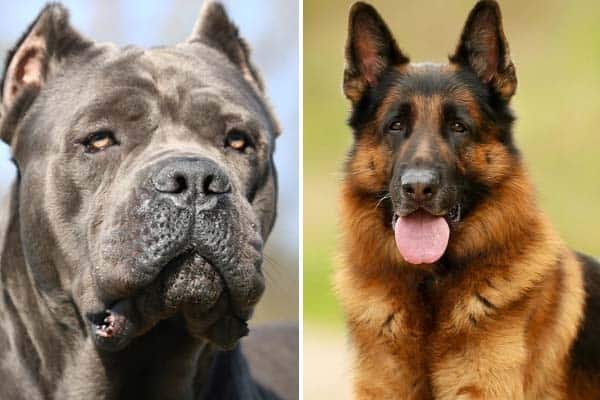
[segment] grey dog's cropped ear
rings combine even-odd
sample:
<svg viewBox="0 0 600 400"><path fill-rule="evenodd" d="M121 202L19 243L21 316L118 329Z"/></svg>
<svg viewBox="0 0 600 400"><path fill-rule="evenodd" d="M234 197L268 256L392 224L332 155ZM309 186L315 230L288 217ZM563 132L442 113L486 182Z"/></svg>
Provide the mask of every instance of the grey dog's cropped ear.
<svg viewBox="0 0 600 400"><path fill-rule="evenodd" d="M502 18L499 6L495 0L481 0L474 7L470 13L464 27L459 43L455 52L450 58L450 62L465 66L474 71L482 82L489 85L506 101L510 100L516 90L517 82L515 67L510 57L508 43L504 34L502 24Z"/></svg>
<svg viewBox="0 0 600 400"><path fill-rule="evenodd" d="M70 26L68 12L61 4L51 3L44 8L8 55L0 88L1 89L2 105L4 118L16 119L26 111L50 76L61 64L66 57L90 46L92 42L85 39ZM5 128L7 124L3 123L0 138L9 143L14 130Z"/></svg>
<svg viewBox="0 0 600 400"><path fill-rule="evenodd" d="M250 54L248 46L244 39L239 36L238 29L230 20L222 4L213 1L209 1L204 4L192 33L188 41L193 42L199 41L217 50L226 55L228 59L240 69L245 79L257 88L259 92L263 93L263 83L258 73L250 61Z"/></svg>

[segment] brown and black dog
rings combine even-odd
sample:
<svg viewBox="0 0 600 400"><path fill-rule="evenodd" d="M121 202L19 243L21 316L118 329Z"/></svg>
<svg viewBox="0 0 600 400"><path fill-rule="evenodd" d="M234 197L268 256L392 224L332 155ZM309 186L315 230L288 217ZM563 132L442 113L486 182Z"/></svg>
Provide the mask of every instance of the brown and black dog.
<svg viewBox="0 0 600 400"><path fill-rule="evenodd" d="M587 257L574 253L565 245L537 205L534 190L512 138L513 116L509 107L517 82L496 1L479 1L470 14L456 50L446 65L411 64L374 8L361 2L351 7L343 89L353 106L349 122L355 138L347 159L341 192L342 264L335 276L337 293L345 311L354 357L354 396L363 399L600 399L600 266Z"/></svg>

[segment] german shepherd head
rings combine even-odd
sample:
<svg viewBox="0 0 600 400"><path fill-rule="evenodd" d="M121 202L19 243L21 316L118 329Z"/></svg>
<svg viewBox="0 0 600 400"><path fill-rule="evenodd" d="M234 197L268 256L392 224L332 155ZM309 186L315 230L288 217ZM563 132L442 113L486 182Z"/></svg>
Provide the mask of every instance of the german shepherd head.
<svg viewBox="0 0 600 400"><path fill-rule="evenodd" d="M382 18L372 6L359 2L352 7L350 14L343 91L352 104L352 112L349 122L354 132L354 141L346 166L346 177L354 191L377 200L383 223L393 228L397 246L405 262L416 265L430 265L440 260L451 262L465 255L465 239L471 216L519 166L519 155L513 143L511 129L514 118L508 105L516 89L517 81L507 42L503 32L500 10L496 2L484 0L477 3L468 18L456 49L447 64L413 64L399 47Z"/></svg>

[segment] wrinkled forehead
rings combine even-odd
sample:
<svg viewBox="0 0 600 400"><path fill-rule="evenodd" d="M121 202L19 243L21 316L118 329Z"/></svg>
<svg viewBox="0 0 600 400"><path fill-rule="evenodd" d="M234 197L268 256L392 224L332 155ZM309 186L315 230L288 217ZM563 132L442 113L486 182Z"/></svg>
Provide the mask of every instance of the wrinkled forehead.
<svg viewBox="0 0 600 400"><path fill-rule="evenodd" d="M56 80L45 96L51 96L54 110L59 109L63 116L75 119L88 108L116 105L124 112L135 114L145 110L148 102L155 102L159 104L162 113L179 113L184 103L192 103L197 105L194 111L199 111L204 105L211 111L218 104L221 113L234 114L244 120L251 120L258 124L259 130L274 134L275 127L271 116L260 95L244 79L241 73L222 55L209 47L199 44L184 44L176 47L147 49L132 47L118 49L108 46L95 54L72 61L72 65L66 65L62 74Z"/></svg>

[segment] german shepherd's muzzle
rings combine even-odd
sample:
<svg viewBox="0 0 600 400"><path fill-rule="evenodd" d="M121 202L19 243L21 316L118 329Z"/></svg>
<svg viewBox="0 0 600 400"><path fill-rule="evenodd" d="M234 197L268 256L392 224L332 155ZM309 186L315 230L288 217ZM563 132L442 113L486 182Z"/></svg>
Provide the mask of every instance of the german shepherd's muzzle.
<svg viewBox="0 0 600 400"><path fill-rule="evenodd" d="M427 131L413 134L412 143L406 145L413 150L401 153L395 161L389 190L394 212L392 224L399 249L406 260L413 264L430 264L440 259L445 251L449 240L450 225L460 220L461 207L458 197L458 185L457 172L453 164L439 158L440 149L434 148L422 149L427 138ZM436 127L427 127L429 131Z"/></svg>

